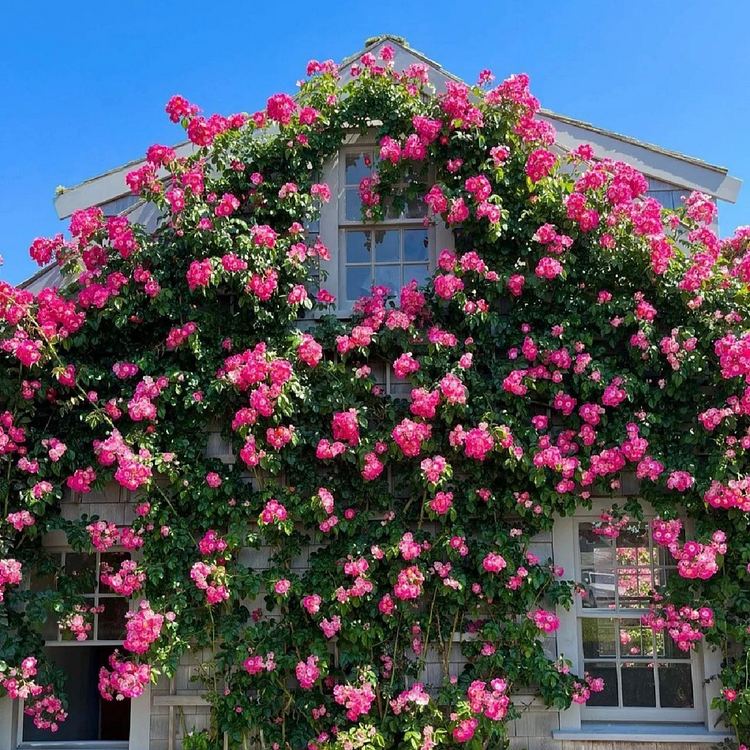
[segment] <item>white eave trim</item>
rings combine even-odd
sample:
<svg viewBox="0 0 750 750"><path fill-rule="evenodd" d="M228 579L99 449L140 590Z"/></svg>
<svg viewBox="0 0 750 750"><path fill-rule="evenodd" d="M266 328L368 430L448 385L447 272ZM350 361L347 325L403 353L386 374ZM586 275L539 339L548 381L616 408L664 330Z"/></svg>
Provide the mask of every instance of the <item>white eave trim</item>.
<svg viewBox="0 0 750 750"><path fill-rule="evenodd" d="M131 193L125 181L127 174L145 163L145 159L138 159L101 175L85 181L76 186L66 189L53 200L59 219L70 217L74 211L92 206L99 206ZM184 142L174 147L178 157L184 157L193 153L197 148L190 142ZM157 173L160 179L168 178L168 172L162 168Z"/></svg>
<svg viewBox="0 0 750 750"><path fill-rule="evenodd" d="M572 150L584 144L591 144L596 159L613 159L628 163L646 176L689 190L698 190L719 199L732 203L736 201L742 181L729 175L726 169L672 151L668 151L652 144L643 143L631 138L600 129L594 126L543 110L541 117L554 125L556 132L556 144L567 150Z"/></svg>

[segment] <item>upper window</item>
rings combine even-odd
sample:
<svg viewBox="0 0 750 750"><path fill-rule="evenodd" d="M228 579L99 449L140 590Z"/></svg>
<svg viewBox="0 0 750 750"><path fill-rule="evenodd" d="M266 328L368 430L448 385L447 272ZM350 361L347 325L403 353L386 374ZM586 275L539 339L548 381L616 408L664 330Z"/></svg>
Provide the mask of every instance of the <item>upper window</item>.
<svg viewBox="0 0 750 750"><path fill-rule="evenodd" d="M646 192L646 196L656 199L664 208L674 210L683 206L682 197L686 198L690 195L690 191L677 189L654 189Z"/></svg>
<svg viewBox="0 0 750 750"><path fill-rule="evenodd" d="M578 609L580 655L584 670L604 679L605 687L602 692L592 694L583 712L587 718L635 718L639 720L680 721L702 720L701 685L697 653L681 651L666 631L655 632L641 624L641 616L649 610L649 594L676 572L674 561L664 548L653 544L648 522L631 522L614 540L601 534L595 522L580 521L578 525L578 577L586 589Z"/></svg>
<svg viewBox="0 0 750 750"><path fill-rule="evenodd" d="M98 688L99 669L109 666L108 660L115 647L121 644L125 635L125 617L129 602L100 582L101 573L108 566L117 571L128 553L113 552L88 554L69 551L61 551L51 554L56 568L79 580L78 591L82 592L84 603L78 612L66 613L66 617L50 616L43 631L46 640L45 655L52 664L67 675L68 717L54 734L36 728L30 716L24 716L21 741L53 743L116 741L128 742L130 727L130 700L107 701L101 698ZM57 575L52 574L32 574L30 584L31 591L57 588Z"/></svg>
<svg viewBox="0 0 750 750"><path fill-rule="evenodd" d="M360 198L360 182L372 174L376 166L375 153L371 148L345 149L342 155L342 172L343 198L339 207L339 217L341 260L340 268L341 280L340 299L346 300L348 306L358 298L369 295L373 286L387 286L394 295L413 280L422 285L431 272L432 254L431 230L424 225L427 209L421 197L405 201L403 206L396 210L392 201L385 205L385 220L376 224L366 223L362 217L362 202ZM403 182L396 187L406 188L411 181L421 179L417 172L404 172Z"/></svg>

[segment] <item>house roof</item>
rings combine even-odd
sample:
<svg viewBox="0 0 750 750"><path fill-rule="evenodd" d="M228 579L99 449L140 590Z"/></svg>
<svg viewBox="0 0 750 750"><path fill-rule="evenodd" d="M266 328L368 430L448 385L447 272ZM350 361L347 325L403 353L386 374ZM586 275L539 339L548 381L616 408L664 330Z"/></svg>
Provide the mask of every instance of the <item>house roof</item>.
<svg viewBox="0 0 750 750"><path fill-rule="evenodd" d="M629 163L647 176L683 189L700 190L718 199L735 203L742 181L729 175L727 169L695 158L595 126L589 123L555 113L548 110L541 110L541 116L553 124L557 132L556 144L563 149L570 150L584 143L592 144L596 158L614 158ZM73 187L64 189L53 201L60 219L70 216L76 209L105 204L130 193L124 181L126 174L143 163L144 159L138 159L87 180ZM415 61L427 65L430 81L438 91L445 90L446 81L461 81L458 77L443 68L440 64L410 47L404 38L387 34L367 39L363 49L345 59L339 69L344 83L350 79L350 66L368 52L376 52L385 45L394 47L396 67L404 68ZM189 141L176 145L178 156L190 155L195 148Z"/></svg>

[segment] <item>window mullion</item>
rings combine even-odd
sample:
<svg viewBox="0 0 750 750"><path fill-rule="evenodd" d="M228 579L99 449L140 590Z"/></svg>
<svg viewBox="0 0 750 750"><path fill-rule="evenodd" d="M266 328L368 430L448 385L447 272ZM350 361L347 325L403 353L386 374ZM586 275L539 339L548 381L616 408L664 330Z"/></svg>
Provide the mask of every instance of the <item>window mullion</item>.
<svg viewBox="0 0 750 750"><path fill-rule="evenodd" d="M101 558L101 552L97 551L95 557L95 571L96 581L94 589L94 605L95 609L94 614L93 629L93 640L99 640L99 616L98 609L99 605Z"/></svg>
<svg viewBox="0 0 750 750"><path fill-rule="evenodd" d="M660 673L658 657L657 653L655 633L651 630L654 675L655 695L656 708L661 708L660 689ZM692 676L692 669L691 674ZM695 695L694 700L695 702Z"/></svg>

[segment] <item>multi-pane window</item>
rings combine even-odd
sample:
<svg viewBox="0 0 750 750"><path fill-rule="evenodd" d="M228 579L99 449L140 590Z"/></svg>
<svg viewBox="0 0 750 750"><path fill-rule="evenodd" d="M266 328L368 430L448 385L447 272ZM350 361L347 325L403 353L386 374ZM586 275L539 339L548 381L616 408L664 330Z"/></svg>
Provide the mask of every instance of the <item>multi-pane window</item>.
<svg viewBox="0 0 750 750"><path fill-rule="evenodd" d="M382 392L394 398L410 399L413 386L408 379L399 378L393 370L392 363L386 361L381 359L371 359L367 362L371 370L371 375Z"/></svg>
<svg viewBox="0 0 750 750"><path fill-rule="evenodd" d="M68 720L60 724L57 733L36 729L30 717L24 716L21 739L25 742L69 743L73 742L128 741L130 726L130 700L106 701L99 696L98 679L100 667L109 667L108 658L124 639L128 600L99 581L103 566L110 566L115 572L129 555L121 552L89 553L61 551L50 554L55 572L33 573L30 580L31 591L57 590L70 585L70 577L75 579L75 590L81 593L83 602L78 613L67 613L62 617L56 613L49 617L43 629L46 644L44 651L50 662L67 675ZM76 640L76 632L81 632L81 621L74 621L72 630L70 616L81 614L91 629L85 630L86 640ZM65 578L58 576L57 571L65 572Z"/></svg>
<svg viewBox="0 0 750 750"><path fill-rule="evenodd" d="M368 178L376 167L374 150L362 148L343 152L344 201L340 214L340 227L342 231L342 273L343 287L341 296L349 302L370 294L372 286L387 286L394 295L412 280L423 283L430 273L430 247L429 230L423 224L428 211L421 197L405 199L402 206L396 209L392 201L386 204L385 220L375 225L364 223L362 216L362 202L360 196L360 184L363 178ZM421 183L422 176L416 172L404 172L403 181L395 189L404 191L415 180Z"/></svg>
<svg viewBox="0 0 750 750"><path fill-rule="evenodd" d="M614 540L600 533L596 523L582 522L578 523L578 572L585 591L578 610L581 656L584 669L594 676L604 678L605 691L592 694L585 711L596 716L610 716L614 708L623 716L630 714L642 717L654 708L661 720L691 720L700 718L698 662L694 654L680 650L665 630L655 632L641 624L641 617L649 608L649 592L654 591L677 571L668 550L653 543L648 522L634 522L623 528Z"/></svg>

